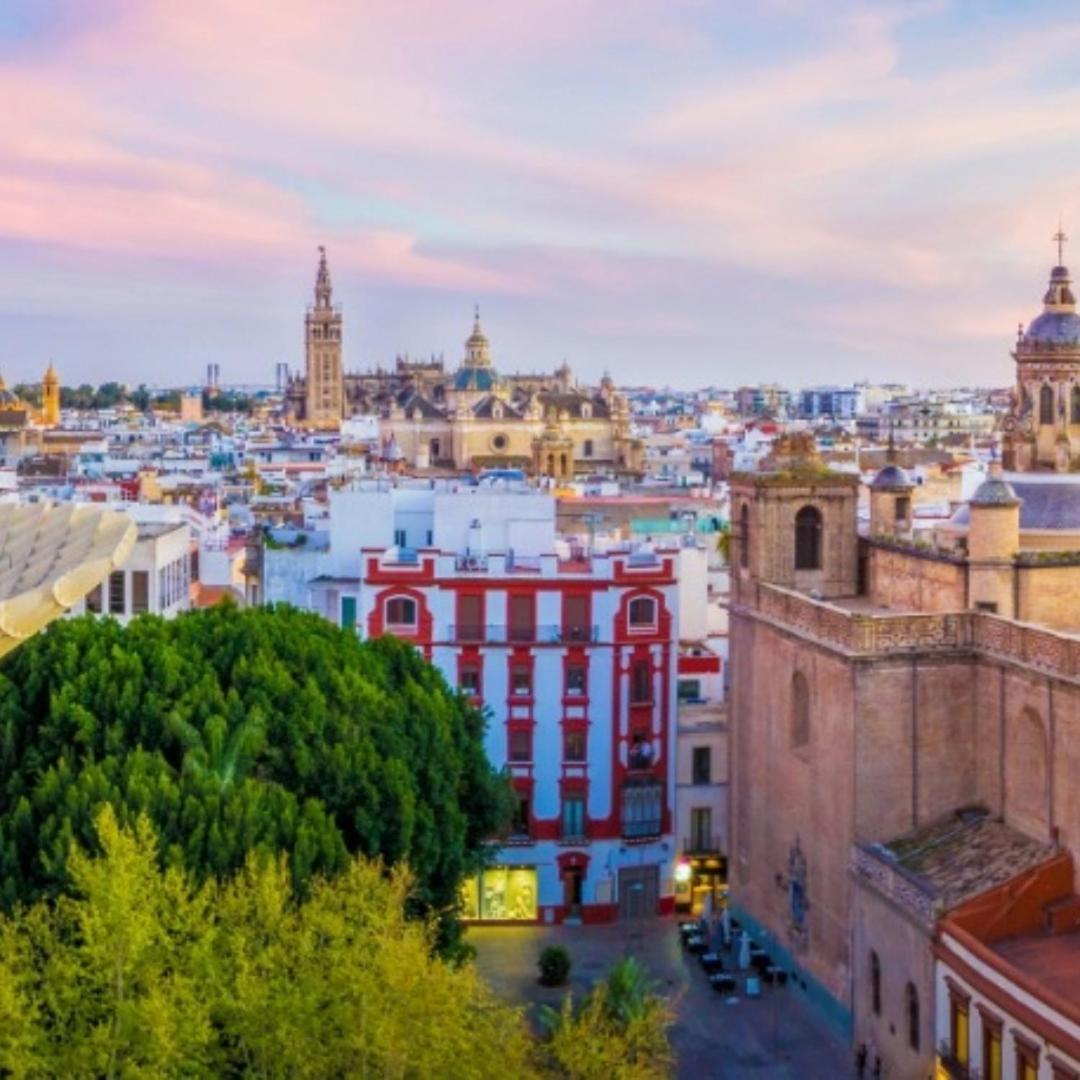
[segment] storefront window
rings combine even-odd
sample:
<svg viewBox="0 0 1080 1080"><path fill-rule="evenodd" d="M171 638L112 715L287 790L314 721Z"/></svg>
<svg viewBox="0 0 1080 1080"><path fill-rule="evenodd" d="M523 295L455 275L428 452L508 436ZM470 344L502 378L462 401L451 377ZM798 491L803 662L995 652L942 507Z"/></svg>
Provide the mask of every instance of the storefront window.
<svg viewBox="0 0 1080 1080"><path fill-rule="evenodd" d="M535 867L492 867L485 870L478 876L467 880L462 887L462 915L467 919L511 920L532 921L537 918L537 873Z"/></svg>

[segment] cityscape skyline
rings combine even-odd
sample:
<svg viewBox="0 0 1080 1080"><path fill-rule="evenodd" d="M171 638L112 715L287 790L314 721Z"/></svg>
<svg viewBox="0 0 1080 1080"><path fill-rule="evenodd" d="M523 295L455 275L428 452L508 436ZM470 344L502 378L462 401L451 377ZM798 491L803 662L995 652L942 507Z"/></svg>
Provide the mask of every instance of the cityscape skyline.
<svg viewBox="0 0 1080 1080"><path fill-rule="evenodd" d="M1080 17L1057 16L1051 40L1014 5L773 2L746 13L728 5L631 3L615 24L602 3L526 6L511 17L474 2L401 11L384 4L326 6L324 18L236 1L220 6L215 23L161 3L77 3L9 4L0 18L1 80L14 109L1 137L0 368L9 382L33 379L51 358L69 382L198 382L207 362L219 362L229 383L272 382L275 363L302 364L298 311L308 299L315 245L326 243L345 315L344 362L350 371L391 362L397 352L459 359L474 302L480 302L496 365L506 370L546 370L565 359L588 380L610 369L623 384L736 385L754 377L785 382L904 381L917 385L1007 385L1014 328L1037 314L1059 220L1079 228L1080 112L1068 64L1080 35Z"/></svg>

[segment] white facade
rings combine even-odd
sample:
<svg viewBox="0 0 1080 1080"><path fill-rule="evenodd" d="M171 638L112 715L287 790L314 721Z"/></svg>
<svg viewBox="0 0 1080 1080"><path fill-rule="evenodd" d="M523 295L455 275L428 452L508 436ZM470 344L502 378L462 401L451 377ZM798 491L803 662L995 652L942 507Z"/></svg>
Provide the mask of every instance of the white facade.
<svg viewBox="0 0 1080 1080"><path fill-rule="evenodd" d="M986 1025L997 1028L1000 1051L1000 1080L1030 1080L1021 1071L1020 1062L1025 1055L1037 1057L1035 1080L1071 1080L1080 1074L1080 1052L1065 1047L1068 1039L1074 1048L1080 1047L1080 1024L1017 983L945 929L940 936L944 954L935 964L935 1026L937 1047L954 1054L954 1007L966 1016L967 1062L973 1076L988 1077L992 1074L984 1058ZM944 1066L939 1066L938 1076L949 1077Z"/></svg>
<svg viewBox="0 0 1080 1080"><path fill-rule="evenodd" d="M499 852L491 877L475 883L473 915L492 920L597 921L670 909L673 890L675 761L674 757L679 551L618 550L590 554L556 541L554 499L530 489L428 485L370 486L332 494L328 549L264 551L266 601L288 600L369 636L389 632L414 643L444 674L490 713L485 747L492 764L507 771L521 803L510 840ZM519 882L513 903L504 902L504 882Z"/></svg>
<svg viewBox="0 0 1080 1080"><path fill-rule="evenodd" d="M137 540L128 558L99 586L72 608L72 615L80 615L86 612L111 616L123 623L140 614L152 614L170 618L190 608L191 562L191 544L189 527L185 522L139 522Z"/></svg>

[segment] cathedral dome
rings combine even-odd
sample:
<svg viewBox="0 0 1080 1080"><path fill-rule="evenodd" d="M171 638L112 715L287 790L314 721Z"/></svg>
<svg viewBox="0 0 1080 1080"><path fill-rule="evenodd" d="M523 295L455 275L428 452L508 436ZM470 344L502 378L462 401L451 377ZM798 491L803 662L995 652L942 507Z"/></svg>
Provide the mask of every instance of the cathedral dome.
<svg viewBox="0 0 1080 1080"><path fill-rule="evenodd" d="M1023 341L1029 344L1080 345L1080 316L1073 312L1044 312L1032 321L1023 336Z"/></svg>
<svg viewBox="0 0 1080 1080"><path fill-rule="evenodd" d="M1052 268L1048 288L1044 296L1044 310L1029 325L1022 339L1023 344L1061 346L1080 345L1080 316L1076 312L1076 305L1068 269L1060 264Z"/></svg>

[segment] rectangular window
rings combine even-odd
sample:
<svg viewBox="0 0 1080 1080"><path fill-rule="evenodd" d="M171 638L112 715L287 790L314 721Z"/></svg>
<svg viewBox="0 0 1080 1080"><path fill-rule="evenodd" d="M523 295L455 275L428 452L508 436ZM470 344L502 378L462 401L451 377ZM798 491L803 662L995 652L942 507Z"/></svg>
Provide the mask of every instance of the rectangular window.
<svg viewBox="0 0 1080 1080"><path fill-rule="evenodd" d="M357 598L349 596L344 596L341 600L341 625L343 629L351 630L355 628L357 616Z"/></svg>
<svg viewBox="0 0 1080 1080"><path fill-rule="evenodd" d="M1002 1033L1002 1025L1000 1020L995 1020L980 1010L982 1026L982 1073L984 1080L1003 1080Z"/></svg>
<svg viewBox="0 0 1080 1080"><path fill-rule="evenodd" d="M458 601L458 618L459 622L458 639L462 641L478 642L484 640L484 610L483 595L475 593L459 594Z"/></svg>
<svg viewBox="0 0 1080 1080"><path fill-rule="evenodd" d="M583 695L586 691L586 669L584 665L580 664L572 664L567 666L566 671L566 691L567 695Z"/></svg>
<svg viewBox="0 0 1080 1080"><path fill-rule="evenodd" d="M564 840L573 840L585 838L585 799L579 795L569 795L564 797L562 806L561 835Z"/></svg>
<svg viewBox="0 0 1080 1080"><path fill-rule="evenodd" d="M511 670L511 695L516 696L530 696L532 692L532 675L529 666L521 664L515 664Z"/></svg>
<svg viewBox="0 0 1080 1080"><path fill-rule="evenodd" d="M1014 1041L1016 1048L1016 1080L1038 1080L1039 1068L1039 1048L1027 1039L1020 1036L1014 1029Z"/></svg>
<svg viewBox="0 0 1080 1080"><path fill-rule="evenodd" d="M477 697L481 695L481 674L479 665L473 664L468 664L461 667L459 677L459 687L467 695Z"/></svg>
<svg viewBox="0 0 1080 1080"><path fill-rule="evenodd" d="M564 762L582 762L586 760L586 732L579 730L566 730L564 737Z"/></svg>
<svg viewBox="0 0 1080 1080"><path fill-rule="evenodd" d="M689 839L689 850L693 852L708 852L714 850L711 828L711 808L705 807L691 808L691 818L690 822L691 832Z"/></svg>
<svg viewBox="0 0 1080 1080"><path fill-rule="evenodd" d="M394 543L396 547L402 548L407 547L407 539L406 530L402 529L394 529Z"/></svg>
<svg viewBox="0 0 1080 1080"><path fill-rule="evenodd" d="M528 793L516 792L510 828L512 837L519 838L529 838L531 831L530 797Z"/></svg>
<svg viewBox="0 0 1080 1080"><path fill-rule="evenodd" d="M535 625L533 596L529 595L511 595L508 599L508 609L509 639L514 642L530 642L535 640Z"/></svg>
<svg viewBox="0 0 1080 1080"><path fill-rule="evenodd" d="M508 759L512 762L528 762L532 760L532 739L531 732L527 730L510 730L508 737Z"/></svg>
<svg viewBox="0 0 1080 1080"><path fill-rule="evenodd" d="M697 746L692 749L692 783L696 785L705 785L711 783L711 746Z"/></svg>
<svg viewBox="0 0 1080 1080"><path fill-rule="evenodd" d="M115 615L125 615L125 573L121 571L115 571L109 575L109 613Z"/></svg>
<svg viewBox="0 0 1080 1080"><path fill-rule="evenodd" d="M896 523L900 524L905 522L910 512L910 498L905 496L900 496L895 499L895 519Z"/></svg>
<svg viewBox="0 0 1080 1080"><path fill-rule="evenodd" d="M997 614L998 608L997 603L993 602L978 601L975 606L977 611L993 614Z"/></svg>
<svg viewBox="0 0 1080 1080"><path fill-rule="evenodd" d="M662 785L658 782L628 783L622 787L622 835L626 838L646 838L660 835L662 816Z"/></svg>
<svg viewBox="0 0 1080 1080"><path fill-rule="evenodd" d="M633 666L631 673L631 704L647 704L652 702L653 682L652 678L651 665L648 661L636 661Z"/></svg>
<svg viewBox="0 0 1080 1080"><path fill-rule="evenodd" d="M535 921L537 917L537 872L535 867L513 867L498 866L487 868L479 875L468 878L462 885L461 901L462 915L464 919L484 919L506 921Z"/></svg>
<svg viewBox="0 0 1080 1080"><path fill-rule="evenodd" d="M951 1045L952 1054L957 1063L965 1067L969 1064L970 1055L969 1042L969 1021L968 1002L955 994L950 994L950 1023Z"/></svg>
<svg viewBox="0 0 1080 1080"><path fill-rule="evenodd" d="M86 595L86 611L93 614L101 614L103 609L103 590L101 585L99 584Z"/></svg>
<svg viewBox="0 0 1080 1080"><path fill-rule="evenodd" d="M677 687L677 698L681 702L701 701L702 697L701 690L701 681L698 679L687 679L683 678L678 680Z"/></svg>
<svg viewBox="0 0 1080 1080"><path fill-rule="evenodd" d="M563 602L563 640L570 641L588 641L591 637L589 622L589 597L582 595L566 595Z"/></svg>

